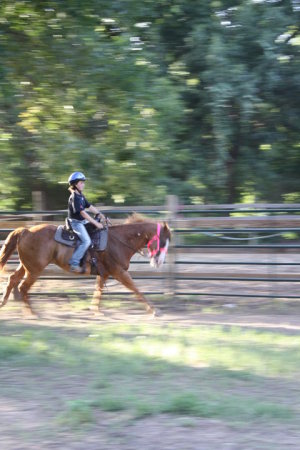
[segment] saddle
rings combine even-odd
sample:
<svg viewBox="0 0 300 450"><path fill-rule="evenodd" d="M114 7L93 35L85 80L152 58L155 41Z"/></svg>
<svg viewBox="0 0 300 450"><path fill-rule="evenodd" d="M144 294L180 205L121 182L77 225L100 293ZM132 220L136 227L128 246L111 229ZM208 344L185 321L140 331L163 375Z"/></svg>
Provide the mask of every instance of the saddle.
<svg viewBox="0 0 300 450"><path fill-rule="evenodd" d="M65 225L58 226L54 237L55 241L71 247L76 248L80 240L78 236L72 227L71 222L67 217L65 220ZM86 228L91 239L92 243L89 248L98 251L103 251L106 249L108 237L108 228L107 226L101 230L95 227L91 224L87 224Z"/></svg>
<svg viewBox="0 0 300 450"><path fill-rule="evenodd" d="M106 249L107 245L108 235L108 226L100 230L93 225L89 223L85 225L92 242L88 250L83 257L80 262L80 266L82 267L82 271L84 272L87 259L87 254L90 253L91 275L103 275L103 268L101 264L99 269L99 261L97 266L97 259L96 252L102 252ZM65 225L58 226L54 237L55 241L70 247L76 248L79 243L80 239L72 227L71 222L67 217L65 220Z"/></svg>

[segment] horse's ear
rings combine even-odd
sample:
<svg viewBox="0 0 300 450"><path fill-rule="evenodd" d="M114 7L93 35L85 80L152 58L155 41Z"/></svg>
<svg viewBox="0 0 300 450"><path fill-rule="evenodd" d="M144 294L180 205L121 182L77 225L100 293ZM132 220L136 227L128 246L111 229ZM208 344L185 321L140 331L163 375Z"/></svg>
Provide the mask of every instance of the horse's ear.
<svg viewBox="0 0 300 450"><path fill-rule="evenodd" d="M167 231L169 236L169 240L171 240L171 230L167 222L164 221L163 224L163 228Z"/></svg>

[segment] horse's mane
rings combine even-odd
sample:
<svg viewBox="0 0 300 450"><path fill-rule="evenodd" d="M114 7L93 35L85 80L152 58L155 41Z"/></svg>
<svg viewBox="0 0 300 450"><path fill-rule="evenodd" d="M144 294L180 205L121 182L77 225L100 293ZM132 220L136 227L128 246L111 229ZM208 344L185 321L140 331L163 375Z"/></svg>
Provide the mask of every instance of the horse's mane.
<svg viewBox="0 0 300 450"><path fill-rule="evenodd" d="M127 218L124 223L125 224L130 224L146 222L154 222L153 219L148 219L150 218L146 217L139 213L134 212L129 216Z"/></svg>

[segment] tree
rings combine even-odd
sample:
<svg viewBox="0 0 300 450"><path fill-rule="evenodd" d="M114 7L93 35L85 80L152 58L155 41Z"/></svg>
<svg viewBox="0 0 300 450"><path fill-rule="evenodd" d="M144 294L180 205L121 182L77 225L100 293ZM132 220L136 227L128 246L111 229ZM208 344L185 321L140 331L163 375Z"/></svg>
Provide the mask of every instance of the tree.
<svg viewBox="0 0 300 450"><path fill-rule="evenodd" d="M183 0L142 1L130 0L92 0L85 4L77 0L19 1L3 0L0 5L1 28L0 35L0 87L0 152L3 168L0 202L2 207L30 208L32 190L46 190L49 208L62 208L65 204L66 181L70 172L77 170L85 171L89 179L87 194L92 201L124 203L161 203L167 193L178 194L183 202L236 202L250 196L258 200L273 201L297 199L299 188L299 24L299 6L297 1L277 0L215 0L208 3Z"/></svg>
<svg viewBox="0 0 300 450"><path fill-rule="evenodd" d="M240 202L247 193L258 199L280 201L290 192L299 191L299 183L295 173L299 170L298 150L299 145L299 97L299 6L286 1L269 2L263 1L216 1L206 4L178 1L162 24L161 34L165 43L165 58L170 61L168 70L181 88L185 106L185 133L179 136L181 148L188 148L189 158L188 165L192 164L192 168L186 171L185 182L193 186L197 201Z"/></svg>
<svg viewBox="0 0 300 450"><path fill-rule="evenodd" d="M3 153L6 166L14 169L7 175L18 191L22 192L23 198L15 198L15 207L30 206L30 194L32 189L51 190L51 186L67 180L69 172L79 169L88 173L89 182L88 194L92 200L117 201L132 203L144 201L161 202L165 194L156 183L165 167L160 162L161 154L170 153L174 133L169 128L169 123L178 120L181 110L179 96L166 77L161 77L159 67L151 63L151 55L135 33L135 16L124 16L115 3L108 8L106 2L94 1L79 8L77 1L50 1L46 8L39 2L5 1L0 5L5 30L0 39L5 63L3 67L1 107L5 110L6 116L3 131L14 151ZM97 12L106 10L104 17ZM56 197L58 207L63 206Z"/></svg>

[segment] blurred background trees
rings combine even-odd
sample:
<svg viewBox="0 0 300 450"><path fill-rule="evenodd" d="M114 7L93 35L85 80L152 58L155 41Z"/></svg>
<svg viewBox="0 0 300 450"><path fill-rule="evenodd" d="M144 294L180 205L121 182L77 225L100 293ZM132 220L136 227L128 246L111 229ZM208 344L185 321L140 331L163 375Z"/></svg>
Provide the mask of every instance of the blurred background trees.
<svg viewBox="0 0 300 450"><path fill-rule="evenodd" d="M46 208L65 208L67 198L66 181L71 172L81 169L88 177L86 192L91 201L109 204L162 204L166 194L177 194L184 203L259 201L300 201L300 101L299 26L300 0L219 0L207 2L193 2L186 0L130 0L81 2L77 0L27 1L1 0L0 7L0 154L1 159L0 204L2 208L31 208L32 191L45 191Z"/></svg>

